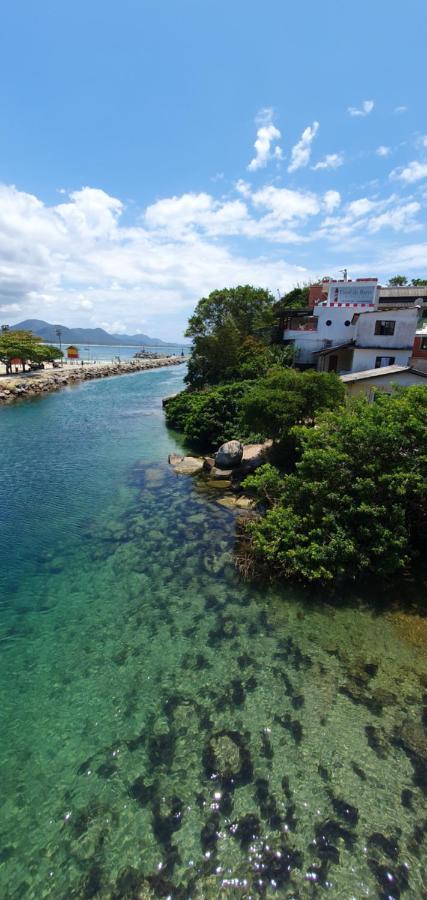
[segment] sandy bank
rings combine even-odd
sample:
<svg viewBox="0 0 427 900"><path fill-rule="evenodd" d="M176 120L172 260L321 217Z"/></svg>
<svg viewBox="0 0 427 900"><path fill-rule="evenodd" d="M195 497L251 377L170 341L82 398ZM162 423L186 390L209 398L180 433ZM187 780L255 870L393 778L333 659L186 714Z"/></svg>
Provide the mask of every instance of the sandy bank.
<svg viewBox="0 0 427 900"><path fill-rule="evenodd" d="M0 404L9 403L21 398L28 398L45 394L84 381L132 373L150 369L150 370L180 364L184 361L181 357L166 357L157 359L133 359L119 362L111 362L99 364L88 364L67 369L48 369L32 373L0 378Z"/></svg>

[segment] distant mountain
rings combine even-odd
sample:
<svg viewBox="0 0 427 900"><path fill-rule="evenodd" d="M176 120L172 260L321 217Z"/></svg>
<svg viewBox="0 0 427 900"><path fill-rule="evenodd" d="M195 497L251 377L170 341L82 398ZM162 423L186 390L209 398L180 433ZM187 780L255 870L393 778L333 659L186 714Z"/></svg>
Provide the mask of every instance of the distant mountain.
<svg viewBox="0 0 427 900"><path fill-rule="evenodd" d="M61 329L61 340L63 345L71 344L93 344L119 346L124 344L143 346L181 346L181 344L170 343L139 333L133 335L117 334L110 334L102 328L71 328L61 325L56 325L37 319L29 319L10 326L10 330L30 330L41 337L48 343L58 343L57 329Z"/></svg>

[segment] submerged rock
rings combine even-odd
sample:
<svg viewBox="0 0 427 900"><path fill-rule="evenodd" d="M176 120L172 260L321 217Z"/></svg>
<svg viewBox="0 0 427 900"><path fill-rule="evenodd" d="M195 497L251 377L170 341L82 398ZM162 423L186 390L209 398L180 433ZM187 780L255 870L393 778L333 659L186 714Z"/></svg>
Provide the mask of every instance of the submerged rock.
<svg viewBox="0 0 427 900"><path fill-rule="evenodd" d="M240 749L228 734L223 734L212 738L209 744L209 752L213 765L214 770L222 777L226 777L232 775L236 775L239 771L241 766Z"/></svg>
<svg viewBox="0 0 427 900"><path fill-rule="evenodd" d="M173 467L175 472L178 474L194 475L200 473L203 469L203 460L196 457L188 456L179 456L176 454L170 454L169 458L169 462Z"/></svg>
<svg viewBox="0 0 427 900"><path fill-rule="evenodd" d="M232 440L225 443L221 446L215 455L215 465L220 469L229 469L239 465L243 456L243 446L241 442L236 440Z"/></svg>

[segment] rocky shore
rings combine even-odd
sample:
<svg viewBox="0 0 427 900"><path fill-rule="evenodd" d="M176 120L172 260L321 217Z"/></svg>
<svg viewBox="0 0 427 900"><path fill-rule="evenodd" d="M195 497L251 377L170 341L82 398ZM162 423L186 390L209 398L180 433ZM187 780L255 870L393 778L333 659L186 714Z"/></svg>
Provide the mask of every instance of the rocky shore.
<svg viewBox="0 0 427 900"><path fill-rule="evenodd" d="M0 405L12 402L18 399L38 396L85 381L114 376L134 373L145 370L181 364L184 360L180 357L174 356L155 359L133 359L119 362L113 362L76 366L67 370L50 369L31 374L5 378L0 379Z"/></svg>
<svg viewBox="0 0 427 900"><path fill-rule="evenodd" d="M177 475L199 476L199 483L216 495L216 502L231 509L254 511L257 502L245 495L242 489L242 484L246 476L252 473L261 465L268 461L268 453L272 444L271 440L256 444L244 445L234 439L222 445L213 457L182 456L174 453L170 454L168 460Z"/></svg>

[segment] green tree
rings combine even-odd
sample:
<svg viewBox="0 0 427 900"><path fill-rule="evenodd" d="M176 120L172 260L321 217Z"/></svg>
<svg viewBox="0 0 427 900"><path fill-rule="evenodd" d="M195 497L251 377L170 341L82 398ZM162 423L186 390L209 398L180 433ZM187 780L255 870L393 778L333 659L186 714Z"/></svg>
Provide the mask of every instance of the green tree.
<svg viewBox="0 0 427 900"><path fill-rule="evenodd" d="M250 435L242 422L241 409L241 400L253 382L240 381L236 383L225 384L202 391L185 391L167 400L164 405L167 425L183 433L189 442L204 450L217 449L220 444L231 439L247 439Z"/></svg>
<svg viewBox="0 0 427 900"><path fill-rule="evenodd" d="M274 314L273 310L274 296L267 290L247 285L231 288L226 288L214 291L207 297L199 301L193 314L190 318L186 332L186 336L194 338L216 333L218 328L231 318L234 322L242 338L256 334L257 330L274 324Z"/></svg>
<svg viewBox="0 0 427 900"><path fill-rule="evenodd" d="M292 369L285 369L276 366L269 371L266 376L255 382L242 399L242 412L243 420L248 430L259 433L265 438L271 438L276 441L282 441L286 439L291 428L295 425L312 421L317 413L325 409L332 409L343 402L345 391L341 380L333 373L319 373L312 370L302 372Z"/></svg>
<svg viewBox="0 0 427 900"><path fill-rule="evenodd" d="M10 374L12 370L11 361L13 358L20 359L23 372L28 363L35 362L51 361L63 355L57 348L43 344L42 338L26 330L13 331L9 329L3 330L0 335L0 361L4 363L6 367L6 373Z"/></svg>
<svg viewBox="0 0 427 900"><path fill-rule="evenodd" d="M189 321L186 336L193 338L193 348L185 382L193 389L242 377L239 373L238 359L239 351L245 339L251 336L268 344L275 320L273 295L269 291L247 285L215 291L207 297L201 299Z"/></svg>
<svg viewBox="0 0 427 900"><path fill-rule="evenodd" d="M306 308L308 305L309 292L312 282L307 282L302 285L298 285L281 297L280 300L275 303L275 310L278 315L285 309L293 309L297 310Z"/></svg>
<svg viewBox="0 0 427 900"><path fill-rule="evenodd" d="M401 571L423 551L427 534L427 393L423 386L397 390L392 396L378 392L374 403L357 399L338 412L323 413L317 420L315 428L299 427L295 429L303 451L294 473L283 478L283 491L264 517L246 526L244 568L248 570L248 557L252 564L284 577L309 582L330 583L359 578L364 575L391 577ZM253 490L259 478L261 496L264 482L272 479L260 470L251 480Z"/></svg>
<svg viewBox="0 0 427 900"><path fill-rule="evenodd" d="M418 278L412 279L411 285L412 284L414 286L427 286L427 279Z"/></svg>
<svg viewBox="0 0 427 900"><path fill-rule="evenodd" d="M408 284L408 280L406 276L401 275L397 275L389 279L388 284L390 286L404 286Z"/></svg>

